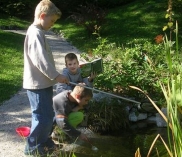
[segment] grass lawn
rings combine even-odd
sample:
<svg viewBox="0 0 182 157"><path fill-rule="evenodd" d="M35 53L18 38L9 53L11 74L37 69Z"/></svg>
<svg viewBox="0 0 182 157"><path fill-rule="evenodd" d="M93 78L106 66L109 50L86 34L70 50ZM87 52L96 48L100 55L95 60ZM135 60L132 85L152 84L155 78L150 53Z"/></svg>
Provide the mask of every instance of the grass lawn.
<svg viewBox="0 0 182 157"><path fill-rule="evenodd" d="M157 35L162 34L164 35L163 28L169 20L165 18L167 8L168 8L166 0L162 0L158 1L152 0L147 1L145 0L137 0L127 5L116 8L111 9L107 11L106 23L101 28L101 38L107 38L111 43L113 42L119 45L126 45L134 41L148 40L149 41L154 42L154 39ZM88 37L87 33L84 28L78 26L72 23L67 19L62 19L58 21L55 27L62 32L65 36L71 43L82 51L86 52L90 49L94 48L97 44L97 40ZM174 20L179 20L179 23L181 23L180 15L176 13L174 16Z"/></svg>
<svg viewBox="0 0 182 157"><path fill-rule="evenodd" d="M23 48L24 36L12 33L4 32L5 31L0 31L0 44L1 42L0 51L0 96L0 102L4 102L3 101L8 99L19 90L22 86L22 82L23 64Z"/></svg>
<svg viewBox="0 0 182 157"><path fill-rule="evenodd" d="M0 29L27 29L30 23L31 22L29 22L25 20L20 19L15 17L10 17L6 15L1 15L0 20Z"/></svg>

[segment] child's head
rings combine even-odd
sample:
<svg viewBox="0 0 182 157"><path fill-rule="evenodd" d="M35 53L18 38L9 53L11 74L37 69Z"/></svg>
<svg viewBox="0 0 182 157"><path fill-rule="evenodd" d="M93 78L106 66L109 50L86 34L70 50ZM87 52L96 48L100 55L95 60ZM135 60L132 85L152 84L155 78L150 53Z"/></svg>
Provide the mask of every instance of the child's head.
<svg viewBox="0 0 182 157"><path fill-rule="evenodd" d="M62 14L60 10L56 7L54 3L53 3L49 0L42 0L37 6L35 10L34 18L35 17L36 24L40 25L44 30L47 30L51 28L57 20L58 19L60 18Z"/></svg>
<svg viewBox="0 0 182 157"><path fill-rule="evenodd" d="M72 53L68 53L65 57L65 64L69 71L74 74L75 73L76 73L79 66L79 62L77 57L76 54Z"/></svg>
<svg viewBox="0 0 182 157"><path fill-rule="evenodd" d="M37 6L35 10L35 17L38 18L39 18L42 13L46 14L47 16L56 15L60 18L62 14L60 10L56 7L54 3L53 3L49 0L42 0Z"/></svg>
<svg viewBox="0 0 182 157"><path fill-rule="evenodd" d="M88 104L89 101L93 96L92 90L88 89L89 88L84 88L85 84L83 83L78 83L80 84L74 87L76 88L74 88L72 93L76 99L76 100L79 105L79 106L83 106L87 104ZM80 85L82 86L79 86Z"/></svg>

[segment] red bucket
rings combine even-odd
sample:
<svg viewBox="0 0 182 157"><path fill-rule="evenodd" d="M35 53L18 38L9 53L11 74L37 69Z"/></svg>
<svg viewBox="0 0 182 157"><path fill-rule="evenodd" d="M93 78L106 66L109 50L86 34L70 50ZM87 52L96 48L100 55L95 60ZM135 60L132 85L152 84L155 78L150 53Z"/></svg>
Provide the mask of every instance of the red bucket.
<svg viewBox="0 0 182 157"><path fill-rule="evenodd" d="M23 126L21 127L16 128L16 132L22 137L28 137L30 133L30 127Z"/></svg>

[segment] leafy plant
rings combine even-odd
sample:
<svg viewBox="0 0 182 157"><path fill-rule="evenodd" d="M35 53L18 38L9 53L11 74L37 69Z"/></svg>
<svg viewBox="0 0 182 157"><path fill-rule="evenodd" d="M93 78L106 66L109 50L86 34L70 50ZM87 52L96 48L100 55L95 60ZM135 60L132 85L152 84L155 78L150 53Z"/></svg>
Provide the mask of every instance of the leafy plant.
<svg viewBox="0 0 182 157"><path fill-rule="evenodd" d="M0 4L0 8L1 12L2 13L6 15L8 15L12 17L17 17L22 18L22 17L26 19L31 19L33 17L34 13L34 9L37 4L37 1L35 0L25 0L23 1L19 0L15 1L11 0L1 0ZM16 11L16 15L15 13Z"/></svg>
<svg viewBox="0 0 182 157"><path fill-rule="evenodd" d="M75 24L85 27L89 34L95 33L100 34L100 30L105 20L106 13L105 10L99 7L94 5L95 4L88 3L85 5L81 5L77 8L77 12L73 12L71 16L68 17L72 19L77 23Z"/></svg>
<svg viewBox="0 0 182 157"><path fill-rule="evenodd" d="M138 86L151 95L157 100L161 99L163 95L161 91L160 84L156 81L160 79L160 80L165 83L168 72L166 68L167 64L163 59L164 55L164 47L160 44L153 44L147 41L139 42L135 41L132 43L130 43L130 47L118 46L114 43L109 43L107 39L98 37L98 46L92 50L87 53L82 53L81 56L87 60L91 60L95 58L99 57L103 58L104 64L104 72L96 77L94 81L94 85L99 88L105 91L113 92L116 94L127 96L134 97L139 100L144 99L142 95L138 92L133 91L128 87L131 85Z"/></svg>

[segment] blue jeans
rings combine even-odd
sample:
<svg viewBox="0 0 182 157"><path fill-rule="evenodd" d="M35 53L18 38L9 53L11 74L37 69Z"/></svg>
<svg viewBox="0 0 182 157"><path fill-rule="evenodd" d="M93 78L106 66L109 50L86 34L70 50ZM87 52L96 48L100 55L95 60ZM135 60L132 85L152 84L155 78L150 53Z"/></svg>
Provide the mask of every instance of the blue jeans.
<svg viewBox="0 0 182 157"><path fill-rule="evenodd" d="M29 99L30 104L32 113L32 118L31 131L29 136L27 139L27 145L25 149L25 154L33 154L33 152L42 151L45 146L50 147L53 145L53 141L49 138L52 128L54 115L53 106L53 100L52 102L53 94L53 87L49 87L49 88L34 90L27 90L27 94Z"/></svg>

